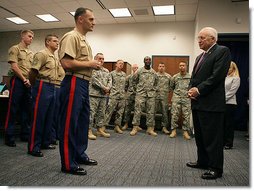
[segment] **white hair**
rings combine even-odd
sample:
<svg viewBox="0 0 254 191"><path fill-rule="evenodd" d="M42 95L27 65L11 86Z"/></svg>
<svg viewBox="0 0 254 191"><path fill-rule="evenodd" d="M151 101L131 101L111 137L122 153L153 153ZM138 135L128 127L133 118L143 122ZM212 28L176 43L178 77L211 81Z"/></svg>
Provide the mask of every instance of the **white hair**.
<svg viewBox="0 0 254 191"><path fill-rule="evenodd" d="M216 39L215 40L216 42L218 39L218 35L217 30L211 27L206 27L204 28L200 31L205 32Z"/></svg>

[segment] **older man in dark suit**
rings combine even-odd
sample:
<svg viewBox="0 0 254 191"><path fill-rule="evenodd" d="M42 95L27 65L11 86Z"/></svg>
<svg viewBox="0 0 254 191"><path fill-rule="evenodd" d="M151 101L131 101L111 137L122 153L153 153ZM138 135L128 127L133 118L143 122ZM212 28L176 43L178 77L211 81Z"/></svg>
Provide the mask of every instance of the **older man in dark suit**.
<svg viewBox="0 0 254 191"><path fill-rule="evenodd" d="M189 87L188 95L191 99L191 102L196 143L197 147L197 156L198 154L197 162L191 162L187 163L188 167L205 169L209 169L200 177L204 179L215 179L223 176L223 163L224 159L223 152L223 118L225 107L225 91L224 84L226 75L230 65L231 57L230 50L226 47L217 45L217 31L213 28L209 27L205 27L198 33L198 41L200 49L205 50L202 54L198 56L195 62Z"/></svg>

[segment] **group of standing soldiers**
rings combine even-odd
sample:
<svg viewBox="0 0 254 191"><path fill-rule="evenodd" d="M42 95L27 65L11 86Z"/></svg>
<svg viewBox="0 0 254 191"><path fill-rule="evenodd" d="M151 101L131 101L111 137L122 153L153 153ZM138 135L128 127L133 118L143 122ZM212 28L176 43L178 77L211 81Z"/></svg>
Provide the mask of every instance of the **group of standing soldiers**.
<svg viewBox="0 0 254 191"><path fill-rule="evenodd" d="M114 132L121 134L127 129L129 124L132 123L133 127L129 135L134 136L141 130L140 123L142 114L146 115L147 134L154 136L158 136L154 129L155 129L155 114L158 113L162 114L161 121L162 132L169 135L172 138L176 137L176 131L178 124L179 117L182 113L183 125L183 137L188 140L190 139L189 133L190 129L190 115L191 111L190 100L187 96L188 87L191 75L187 71L187 63L183 62L178 63L180 72L171 77L171 75L165 72L165 63L160 63L158 67L158 73L151 66L151 58L147 56L144 59L144 67L138 69L138 64L133 64L132 69L132 73L126 77L126 73L122 71L124 64L124 60L117 60L114 71L110 72L105 68L103 67L104 59L104 55L101 53L97 53L95 57L101 64L100 70L94 70L92 76L89 87L90 105L90 121L88 138L92 140L96 140L96 135L108 138L111 136L106 129L112 119L113 113L115 113L114 120ZM169 105L168 98L170 90L173 91L171 111L171 132L168 131L169 123ZM131 112L134 111L133 120L131 121ZM94 127L97 131L93 134Z"/></svg>

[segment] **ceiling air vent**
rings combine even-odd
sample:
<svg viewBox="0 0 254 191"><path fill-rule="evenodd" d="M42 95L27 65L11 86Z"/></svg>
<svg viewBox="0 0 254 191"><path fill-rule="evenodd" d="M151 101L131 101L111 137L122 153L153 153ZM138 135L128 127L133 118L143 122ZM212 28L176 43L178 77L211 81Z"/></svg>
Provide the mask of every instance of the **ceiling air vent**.
<svg viewBox="0 0 254 191"><path fill-rule="evenodd" d="M146 9L138 9L134 10L135 15L148 15L148 10Z"/></svg>

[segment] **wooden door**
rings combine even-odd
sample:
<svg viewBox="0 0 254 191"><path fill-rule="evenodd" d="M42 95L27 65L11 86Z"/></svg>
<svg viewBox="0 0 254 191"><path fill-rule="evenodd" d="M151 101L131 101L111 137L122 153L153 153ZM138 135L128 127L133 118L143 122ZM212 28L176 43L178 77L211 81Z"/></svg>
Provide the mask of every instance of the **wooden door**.
<svg viewBox="0 0 254 191"><path fill-rule="evenodd" d="M153 56L152 57L152 68L156 71L158 71L158 67L161 62L163 62L165 65L165 71L171 75L172 76L179 72L179 63L183 61L184 62L186 62L188 67L187 68L187 73L189 70L189 56L159 56L155 55ZM182 116L180 115L178 123L180 129L182 126ZM171 101L173 93L171 91L169 94L169 105L171 105Z"/></svg>
<svg viewBox="0 0 254 191"><path fill-rule="evenodd" d="M116 62L113 62L107 61L105 62L104 62L103 66L109 70L110 73L112 71L115 70L115 66ZM126 74L127 75L131 74L131 66L128 62L124 62L124 65L122 71L124 71Z"/></svg>
<svg viewBox="0 0 254 191"><path fill-rule="evenodd" d="M158 71L158 67L161 62L163 62L165 64L165 68L166 72L170 74L172 76L179 72L179 63L183 61L187 63L188 67L187 66L187 71L189 71L189 56L159 56L155 55L153 56L152 57L152 68L156 71ZM172 92L170 92L169 97L169 102L171 105Z"/></svg>

